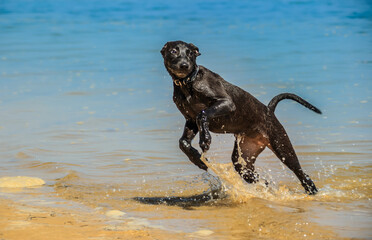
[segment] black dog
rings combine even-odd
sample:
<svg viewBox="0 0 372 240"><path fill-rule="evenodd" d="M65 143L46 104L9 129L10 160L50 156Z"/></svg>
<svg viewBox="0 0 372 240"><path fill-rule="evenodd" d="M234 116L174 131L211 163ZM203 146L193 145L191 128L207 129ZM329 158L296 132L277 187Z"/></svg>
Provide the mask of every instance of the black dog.
<svg viewBox="0 0 372 240"><path fill-rule="evenodd" d="M230 133L236 136L232 158L235 169L248 183L258 182L258 176L254 166L257 156L263 151L265 147L269 147L288 168L293 171L308 194L317 194L317 188L308 175L303 171L290 141L283 127L275 116L274 111L278 102L284 99L291 99L321 115L320 110L301 98L293 94L287 93L280 94L272 99L267 107L250 94L242 89L229 83L217 74L202 66L196 65L196 57L200 55L199 50L194 44L178 41L173 41L165 44L161 51L166 69L172 77L174 89L173 100L186 120L183 134L179 141L179 145L181 149L193 163L203 170L207 170L207 166L200 160L201 154L191 146L191 141L199 131L200 138L199 145L204 153L209 149L211 142L210 131L217 133Z"/></svg>

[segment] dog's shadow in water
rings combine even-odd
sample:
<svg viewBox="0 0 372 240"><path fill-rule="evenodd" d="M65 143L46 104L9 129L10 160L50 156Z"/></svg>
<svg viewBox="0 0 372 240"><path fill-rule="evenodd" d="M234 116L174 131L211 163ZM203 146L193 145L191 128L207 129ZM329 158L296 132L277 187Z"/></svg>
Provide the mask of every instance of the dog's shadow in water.
<svg viewBox="0 0 372 240"><path fill-rule="evenodd" d="M226 194L221 187L220 188L211 190L204 193L190 196L182 197L177 196L161 197L134 197L133 200L145 204L155 205L159 205L178 206L188 210L192 210L192 207L207 206L213 205L217 204L217 200L221 199L226 198Z"/></svg>

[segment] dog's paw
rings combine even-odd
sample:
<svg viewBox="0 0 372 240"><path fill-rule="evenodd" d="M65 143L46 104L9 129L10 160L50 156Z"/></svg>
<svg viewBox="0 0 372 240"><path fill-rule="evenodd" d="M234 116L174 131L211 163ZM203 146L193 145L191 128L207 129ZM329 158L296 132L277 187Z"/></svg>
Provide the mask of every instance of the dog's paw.
<svg viewBox="0 0 372 240"><path fill-rule="evenodd" d="M205 152L209 150L210 148L211 140L211 136L209 132L208 131L200 134L200 138L199 145L203 152Z"/></svg>
<svg viewBox="0 0 372 240"><path fill-rule="evenodd" d="M309 177L307 180L307 181L302 183L302 187L303 186L305 190L308 195L315 195L318 191L318 190L313 182Z"/></svg>
<svg viewBox="0 0 372 240"><path fill-rule="evenodd" d="M208 167L202 162L197 165L200 169L207 171L208 169Z"/></svg>

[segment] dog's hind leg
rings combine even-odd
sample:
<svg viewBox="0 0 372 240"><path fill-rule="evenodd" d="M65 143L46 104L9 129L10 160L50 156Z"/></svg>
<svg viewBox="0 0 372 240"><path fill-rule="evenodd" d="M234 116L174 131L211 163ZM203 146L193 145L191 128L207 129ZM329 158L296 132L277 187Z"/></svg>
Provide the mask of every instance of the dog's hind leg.
<svg viewBox="0 0 372 240"><path fill-rule="evenodd" d="M275 154L290 170L294 172L294 173L300 181L306 192L310 195L316 194L318 191L315 185L308 175L304 172L299 162L294 149L283 127L276 118L274 119L275 123L271 129L271 131L269 135L270 143L268 146Z"/></svg>
<svg viewBox="0 0 372 240"><path fill-rule="evenodd" d="M234 145L234 149L232 155L232 161L236 170L246 182L250 183L254 183L258 182L258 174L255 170L255 162L257 157L264 149L266 145L264 141L259 141L264 139L260 134L255 137L248 137L244 135L237 135Z"/></svg>

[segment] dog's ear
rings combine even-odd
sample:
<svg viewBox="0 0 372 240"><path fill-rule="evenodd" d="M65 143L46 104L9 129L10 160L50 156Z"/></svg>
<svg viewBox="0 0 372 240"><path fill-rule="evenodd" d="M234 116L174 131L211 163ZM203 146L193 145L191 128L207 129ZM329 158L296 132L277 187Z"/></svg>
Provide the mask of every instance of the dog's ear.
<svg viewBox="0 0 372 240"><path fill-rule="evenodd" d="M199 52L199 48L194 45L195 44L189 43L189 45L192 50L195 54L196 56L200 56L202 54Z"/></svg>
<svg viewBox="0 0 372 240"><path fill-rule="evenodd" d="M169 43L166 43L163 47L161 51L160 51L162 55L163 57L167 48L167 44Z"/></svg>

